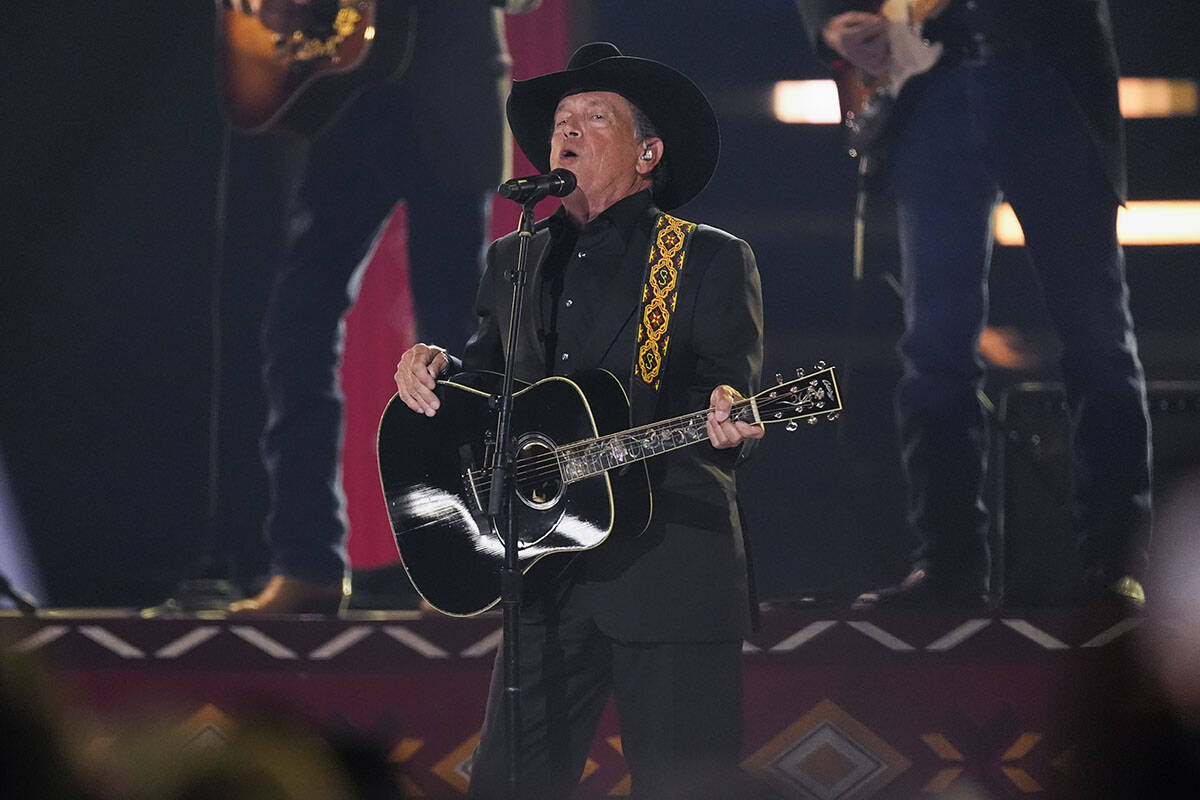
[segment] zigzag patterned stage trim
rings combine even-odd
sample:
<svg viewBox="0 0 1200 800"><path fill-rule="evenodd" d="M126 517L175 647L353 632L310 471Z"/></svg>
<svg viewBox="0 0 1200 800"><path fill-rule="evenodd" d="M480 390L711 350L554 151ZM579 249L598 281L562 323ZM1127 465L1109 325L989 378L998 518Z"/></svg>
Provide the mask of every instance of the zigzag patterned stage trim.
<svg viewBox="0 0 1200 800"><path fill-rule="evenodd" d="M764 612L762 629L744 645L746 726L743 768L779 798L830 800L951 796L968 786L988 797L1057 797L1073 783L1072 756L1078 732L1071 729L1080 690L1111 671L1115 649L1132 638L1144 620L1111 612L1055 610L975 615L940 612L849 613L775 607ZM296 617L251 619L202 616L142 619L133 614L61 611L27 617L0 615L0 640L8 650L37 654L97 718L120 721L152 709L206 744L226 738L242 710L262 700L287 703L315 720L348 726L387 745L412 797L461 798L481 718L491 664L501 641L501 617L491 613L468 619L360 612L341 620ZM624 797L629 787L614 712L606 711L577 798Z"/></svg>

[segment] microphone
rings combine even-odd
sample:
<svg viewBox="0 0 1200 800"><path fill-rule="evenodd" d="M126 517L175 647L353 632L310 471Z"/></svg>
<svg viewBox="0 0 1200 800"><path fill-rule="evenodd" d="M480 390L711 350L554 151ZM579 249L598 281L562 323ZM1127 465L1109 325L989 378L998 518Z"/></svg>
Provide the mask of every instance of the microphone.
<svg viewBox="0 0 1200 800"><path fill-rule="evenodd" d="M570 171L564 168L558 168L547 174L511 179L501 184L497 190L498 194L513 201L524 204L542 199L548 196L563 197L571 193L576 188L577 182L576 176Z"/></svg>

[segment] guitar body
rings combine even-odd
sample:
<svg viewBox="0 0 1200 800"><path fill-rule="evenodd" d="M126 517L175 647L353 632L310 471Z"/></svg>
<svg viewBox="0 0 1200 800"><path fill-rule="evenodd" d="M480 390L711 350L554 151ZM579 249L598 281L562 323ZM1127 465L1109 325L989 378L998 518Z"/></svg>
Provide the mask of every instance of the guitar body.
<svg viewBox="0 0 1200 800"><path fill-rule="evenodd" d="M499 602L504 561L503 532L494 529L487 516L495 419L490 407L491 394L499 391L499 376L468 374L438 383L439 412L432 418L412 412L398 397L392 399L379 422L378 453L381 480L397 548L408 575L423 598L441 612L456 616L469 616L487 610ZM510 428L517 442L517 494L512 501L522 573L548 554L581 552L598 546L615 530L636 535L647 526L650 515L649 483L644 461L569 483L562 480L552 448L620 430L628 424L628 403L622 384L608 372L596 371L571 379L549 377L515 393Z"/></svg>
<svg viewBox="0 0 1200 800"><path fill-rule="evenodd" d="M357 18L329 54L315 55L277 46L277 35L252 16L229 6L230 0L217 0L220 86L227 115L233 124L247 133L281 131L307 136L317 136L362 89L374 82L385 81L404 71L410 59L415 28L415 6L407 0L341 0L340 4Z"/></svg>

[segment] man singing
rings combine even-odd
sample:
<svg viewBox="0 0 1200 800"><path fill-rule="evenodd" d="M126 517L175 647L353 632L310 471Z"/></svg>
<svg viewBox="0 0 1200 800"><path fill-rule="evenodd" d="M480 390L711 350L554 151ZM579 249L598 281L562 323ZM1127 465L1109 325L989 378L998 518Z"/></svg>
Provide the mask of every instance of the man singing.
<svg viewBox="0 0 1200 800"><path fill-rule="evenodd" d="M576 556L554 555L537 562L525 576L520 622L521 722L518 763L519 798L566 798L579 780L600 716L610 695L615 698L636 799L735 797L741 721L740 650L752 622L745 544L737 510L735 472L764 428L728 418L732 404L757 390L762 362L761 287L750 246L727 233L666 215L704 189L717 163L720 136L710 103L690 79L664 64L624 55L610 43L592 43L575 52L565 70L515 83L507 105L507 118L518 145L539 170L569 169L579 181L557 212L539 223L530 246L528 292L515 349L515 378L525 382L602 367L621 379L630 397L632 426L709 408L706 442L647 461L653 500L652 520L643 534L614 530L600 546ZM477 300L478 326L460 360L436 345L418 344L403 354L395 375L399 396L416 414L437 414L436 379L456 372L504 369L518 237L511 234L491 244ZM497 660L481 742L473 762L470 797L509 797L502 663Z"/></svg>

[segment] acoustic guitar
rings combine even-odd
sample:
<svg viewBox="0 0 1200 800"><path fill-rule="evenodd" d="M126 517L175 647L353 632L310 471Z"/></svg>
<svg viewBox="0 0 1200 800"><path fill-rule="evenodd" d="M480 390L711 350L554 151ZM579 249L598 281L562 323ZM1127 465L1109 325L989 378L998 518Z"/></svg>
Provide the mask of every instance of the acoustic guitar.
<svg viewBox="0 0 1200 800"><path fill-rule="evenodd" d="M396 78L408 67L415 33L415 4L409 0L314 0L302 6L307 23L287 36L270 30L251 14L245 0L217 0L217 28L219 81L226 112L233 125L248 133L279 131L313 137L323 131L360 91L373 83Z"/></svg>
<svg viewBox="0 0 1200 800"><path fill-rule="evenodd" d="M599 546L613 533L635 537L648 526L653 509L645 459L708 440L706 422L708 409L628 430L629 406L622 383L610 373L596 369L571 378L549 377L515 393L510 429L515 432L515 488L512 506L522 573L549 554L582 552ZM501 569L505 561L503 537L488 515L495 450L493 400L500 376L466 373L438 383L439 412L431 418L411 411L396 395L389 403L381 419L377 443L380 475L389 518L401 560L418 593L435 609L452 616L472 616L493 607L501 598ZM733 405L730 418L756 424L785 422L793 431L801 418L811 423L835 419L842 406L833 368L819 364L814 371L765 390Z"/></svg>

